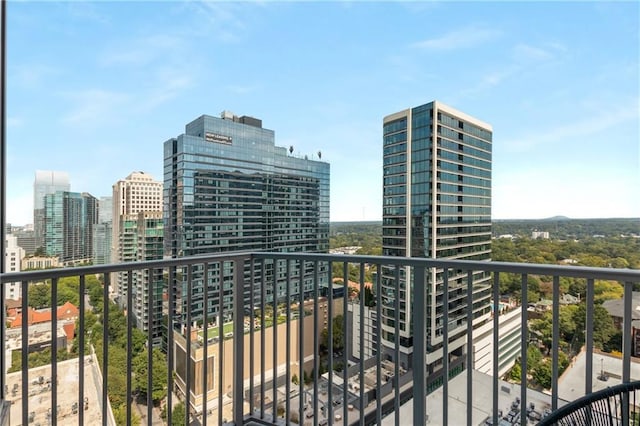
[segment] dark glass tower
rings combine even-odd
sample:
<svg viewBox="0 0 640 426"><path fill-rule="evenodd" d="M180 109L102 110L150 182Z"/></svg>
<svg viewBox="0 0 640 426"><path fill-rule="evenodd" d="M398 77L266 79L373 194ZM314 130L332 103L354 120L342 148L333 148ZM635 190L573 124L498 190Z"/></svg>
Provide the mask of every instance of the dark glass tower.
<svg viewBox="0 0 640 426"><path fill-rule="evenodd" d="M395 113L383 119L383 255L396 256L477 260L491 260L491 173L492 129L490 125L436 101ZM389 357L393 358L395 298L399 297L399 339L401 346L399 361L404 368L411 368L413 342L412 323L412 302L413 286L408 269L400 271L400 284L396 284L393 271L385 268L383 272L382 291L385 302L382 313L383 334L381 341L388 349ZM441 270L431 270L427 277L427 336L429 385L436 388L440 380L438 373L442 366L443 294ZM466 272L449 270L448 317L450 364L452 370L464 368L462 358L467 342L465 332L468 319L466 313ZM490 277L484 273L476 273L473 278L473 321L475 326L485 321L490 313Z"/></svg>
<svg viewBox="0 0 640 426"><path fill-rule="evenodd" d="M174 257L239 251L324 252L328 250L329 217L329 163L292 155L286 148L275 146L274 131L262 128L261 120L246 116L238 117L225 111L220 118L204 115L186 125L185 133L164 143L164 184L165 252ZM279 301L285 296L284 269L265 264L263 272L276 287L267 289L267 301L273 300L274 291ZM191 319L196 322L201 316L203 311L202 291L203 271L194 271L191 310ZM217 314L219 307L219 266L214 266L209 275L209 313ZM313 275L294 269L291 276L301 277L290 293L294 300L301 291L308 295L313 287ZM225 277L223 302L226 309L230 309L233 295ZM178 294L186 294L186 282L177 283ZM225 270L223 275L227 276L232 272Z"/></svg>

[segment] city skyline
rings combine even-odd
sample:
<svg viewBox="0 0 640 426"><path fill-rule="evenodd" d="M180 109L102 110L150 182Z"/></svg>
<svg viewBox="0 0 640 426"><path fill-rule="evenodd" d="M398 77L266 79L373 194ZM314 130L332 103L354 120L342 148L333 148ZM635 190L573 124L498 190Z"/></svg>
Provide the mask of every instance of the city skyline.
<svg viewBox="0 0 640 426"><path fill-rule="evenodd" d="M640 201L628 194L638 178L638 124L638 3L518 3L514 4L314 3L9 3L8 10L8 129L7 220L17 225L33 222L33 177L36 170L68 171L72 191L88 192L97 197L109 195L112 182L136 169L162 177L162 143L186 121L202 113L214 115L225 109L263 119L266 128L276 129L277 146L294 146L294 155L321 158L331 164L331 221L382 219L381 118L389 111L435 99L494 124L492 218L597 217L640 217Z"/></svg>

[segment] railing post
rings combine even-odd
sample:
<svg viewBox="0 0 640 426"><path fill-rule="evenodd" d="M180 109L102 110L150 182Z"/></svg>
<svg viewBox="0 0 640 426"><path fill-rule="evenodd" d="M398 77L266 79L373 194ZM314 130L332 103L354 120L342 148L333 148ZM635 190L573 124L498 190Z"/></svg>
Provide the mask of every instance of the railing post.
<svg viewBox="0 0 640 426"><path fill-rule="evenodd" d="M622 383L629 383L630 381L631 360L632 318L632 298L633 284L630 282L624 282L624 297L623 342L623 360ZM629 424L629 393L625 391L622 395L622 424L626 425Z"/></svg>
<svg viewBox="0 0 640 426"><path fill-rule="evenodd" d="M424 425L425 421L427 392L426 391L426 295L425 266L417 266L414 268L413 281L414 298L413 315L414 344L413 359L414 380L413 393L414 398L413 405L413 425Z"/></svg>
<svg viewBox="0 0 640 426"><path fill-rule="evenodd" d="M0 7L0 240L0 274L5 272L6 207L6 34L7 36L6 25L7 1L2 0ZM5 313L6 315L5 298L5 284L0 280L0 320L2 324L0 328L0 338L3 348L0 354L0 425L9 424L9 411L10 406L6 400L6 355L7 351L4 348L6 340Z"/></svg>
<svg viewBox="0 0 640 426"><path fill-rule="evenodd" d="M233 362L233 421L236 426L242 425L244 421L244 409L243 405L244 397L244 311L244 258L239 258L234 261L233 268L234 285L233 298L234 313L233 317L234 331L233 347L234 351Z"/></svg>

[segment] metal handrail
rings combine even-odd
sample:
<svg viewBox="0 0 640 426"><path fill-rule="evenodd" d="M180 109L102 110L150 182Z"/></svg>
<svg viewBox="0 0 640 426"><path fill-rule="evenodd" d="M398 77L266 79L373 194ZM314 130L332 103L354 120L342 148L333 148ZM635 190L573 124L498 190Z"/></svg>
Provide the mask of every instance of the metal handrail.
<svg viewBox="0 0 640 426"><path fill-rule="evenodd" d="M640 270L558 265L551 265L505 262L399 257L348 255L341 255L318 253L301 253L297 252L289 253L265 252L232 252L209 255L201 255L168 259L73 267L21 272L13 272L0 274L0 282L32 281L81 275L130 271L142 269L190 265L221 260L248 259L302 259L306 261L362 263L432 268L443 268L469 270L478 270L490 272L521 273L537 275L559 275L564 277L587 278L625 282L640 282Z"/></svg>
<svg viewBox="0 0 640 426"><path fill-rule="evenodd" d="M622 410L622 418L626 418L628 425L628 420L629 407L635 407L635 391L640 390L640 381L634 381L636 382L624 383L606 388L570 402L542 419L537 426L565 425L586 424L596 425L601 423L596 420L603 420L606 425L616 425L620 422L614 422L617 418L617 409L612 410L610 405L614 404ZM633 393L634 396L633 403L629 403L628 395ZM620 405L617 404L616 398L619 398Z"/></svg>

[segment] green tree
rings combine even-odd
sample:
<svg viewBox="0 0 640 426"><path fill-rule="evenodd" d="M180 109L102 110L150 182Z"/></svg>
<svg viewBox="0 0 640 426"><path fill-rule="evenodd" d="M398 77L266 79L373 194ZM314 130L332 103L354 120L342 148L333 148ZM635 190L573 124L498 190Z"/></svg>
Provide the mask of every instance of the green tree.
<svg viewBox="0 0 640 426"><path fill-rule="evenodd" d="M153 387L152 392L152 398L154 405L158 405L161 400L167 395L167 386L166 382L167 376L167 368L166 359L159 349L152 349L152 383ZM148 350L145 348L133 358L132 366L133 374L133 385L134 391L139 393L141 397L146 398L148 390L147 385L148 365Z"/></svg>
<svg viewBox="0 0 640 426"><path fill-rule="evenodd" d="M372 307L376 306L376 301L375 296L373 292L369 286L365 286L364 291L364 302L365 306Z"/></svg>
<svg viewBox="0 0 640 426"><path fill-rule="evenodd" d="M117 425L127 425L126 412L126 406L119 406L121 407L114 408L113 411L114 418ZM133 411L131 413L131 425L140 425L141 421L140 417Z"/></svg>
<svg viewBox="0 0 640 426"><path fill-rule="evenodd" d="M593 342L595 347L601 349L603 348L605 343L609 341L616 331L616 329L612 319L605 308L598 304L594 305L593 330ZM586 318L586 308L584 303L581 303L576 310L573 318L575 323L575 339L581 345L584 341L584 337Z"/></svg>
<svg viewBox="0 0 640 426"><path fill-rule="evenodd" d="M541 386L546 389L549 389L551 386L552 372L551 363L549 359L545 359L540 361L532 373L533 379Z"/></svg>
<svg viewBox="0 0 640 426"><path fill-rule="evenodd" d="M531 371L537 368L543 358L542 354L540 349L535 346L530 345L527 349L527 363L528 371Z"/></svg>
<svg viewBox="0 0 640 426"><path fill-rule="evenodd" d="M172 412L172 419L171 426L182 426L186 423L185 420L186 411L184 402L179 402L173 407ZM167 407L166 404L160 416L165 420L167 419Z"/></svg>
<svg viewBox="0 0 640 426"><path fill-rule="evenodd" d="M510 371L508 375L508 378L512 381L519 383L521 382L521 373L522 369L521 364L521 359L519 358L515 361L514 365Z"/></svg>
<svg viewBox="0 0 640 426"><path fill-rule="evenodd" d="M35 309L46 307L50 307L51 303L51 287L45 283L38 283L34 284L30 284L28 288L29 306Z"/></svg>
<svg viewBox="0 0 640 426"><path fill-rule="evenodd" d="M333 350L339 350L344 348L344 336L343 323L344 319L343 315L337 315L332 322L333 327L332 330L332 334ZM322 331L320 344L325 352L329 347L329 336L328 329L326 328Z"/></svg>

